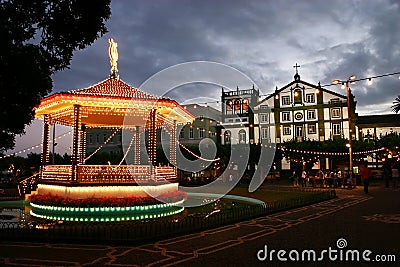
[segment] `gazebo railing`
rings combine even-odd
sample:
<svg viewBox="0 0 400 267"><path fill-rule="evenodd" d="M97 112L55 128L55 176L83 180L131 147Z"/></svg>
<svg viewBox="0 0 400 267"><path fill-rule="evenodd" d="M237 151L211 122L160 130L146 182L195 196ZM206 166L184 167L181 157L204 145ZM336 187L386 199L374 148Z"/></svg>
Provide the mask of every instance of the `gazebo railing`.
<svg viewBox="0 0 400 267"><path fill-rule="evenodd" d="M177 178L176 175L176 169L175 167L167 166L157 166L155 170L155 175L157 179L160 179L173 180Z"/></svg>
<svg viewBox="0 0 400 267"><path fill-rule="evenodd" d="M42 166L41 179L41 180L46 181L50 181L67 182L71 180L72 174L72 166L70 165L44 165L46 166Z"/></svg>
<svg viewBox="0 0 400 267"><path fill-rule="evenodd" d="M150 165L78 165L78 183L132 183L144 181L149 181L151 178L151 170ZM41 177L42 181L53 182L70 182L72 175L72 167L69 165L47 165L42 167L42 173ZM176 171L175 167L167 166L157 166L155 169L155 178L158 180L164 179L169 180L176 180Z"/></svg>
<svg viewBox="0 0 400 267"><path fill-rule="evenodd" d="M78 177L80 183L129 183L149 180L150 176L150 165L79 165L78 168Z"/></svg>

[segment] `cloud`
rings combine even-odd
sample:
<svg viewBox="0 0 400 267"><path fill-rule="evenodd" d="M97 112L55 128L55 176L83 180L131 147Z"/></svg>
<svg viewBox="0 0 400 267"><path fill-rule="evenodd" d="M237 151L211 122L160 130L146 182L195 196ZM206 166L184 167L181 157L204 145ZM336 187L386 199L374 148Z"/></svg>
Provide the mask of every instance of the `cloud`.
<svg viewBox="0 0 400 267"><path fill-rule="evenodd" d="M70 71L55 76L56 88L75 88L89 85L105 78L108 74L107 38L111 36L119 42L120 62L119 61L120 77L133 86L138 86L150 76L167 67L192 60L208 60L230 65L249 75L260 88L262 92L269 93L277 86L283 86L292 80L294 72L292 67L297 61L301 66L300 72L302 79L314 83L320 82L325 84L336 78L344 79L353 73L360 77L394 71L398 65L393 56L400 54L398 46L400 35L398 3L388 1L332 1L328 4L322 1L228 1L150 1L120 1L112 1L112 16L108 23L109 33L89 48L76 54ZM387 93L378 95L376 87L371 87L369 93L379 97L369 98L364 89L354 90L360 106L369 104L373 101L386 102L395 94L394 88L386 89ZM386 87L392 83L384 83Z"/></svg>
<svg viewBox="0 0 400 267"><path fill-rule="evenodd" d="M173 65L196 60L208 60L233 66L247 75L252 79L263 94L270 94L276 86L281 87L293 81L294 70L292 66L296 63L301 65L299 72L303 80L312 83L328 84L334 79L345 79L354 73L359 78L400 71L399 61L400 51L400 9L398 1L383 0L369 1L316 1L223 1L189 1L177 0L147 1L118 0L111 3L112 16L107 23L109 32L86 49L75 53L70 69L54 75L54 91L83 88L101 81L109 76L108 38L113 37L118 43L120 58L118 67L120 76L126 82L137 87L152 75ZM390 113L388 106L399 93L399 81L396 76L378 79L369 88L362 81L352 88L357 100L357 111L361 114L372 111L378 113ZM193 99L199 96L199 90L180 90L180 99ZM208 90L205 95L219 100L221 91L217 90ZM339 88L329 87L328 89L344 94Z"/></svg>

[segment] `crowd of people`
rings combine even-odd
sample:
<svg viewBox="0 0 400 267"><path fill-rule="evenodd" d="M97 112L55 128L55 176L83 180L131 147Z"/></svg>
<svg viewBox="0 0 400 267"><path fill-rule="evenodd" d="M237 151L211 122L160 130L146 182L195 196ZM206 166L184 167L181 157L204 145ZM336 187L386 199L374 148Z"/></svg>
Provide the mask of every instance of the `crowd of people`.
<svg viewBox="0 0 400 267"><path fill-rule="evenodd" d="M293 175L289 178L293 180L293 185L296 187L319 187L342 188L356 188L356 175L350 170L342 170L338 168L334 170L319 170L315 173L309 173L305 170L301 171L293 171ZM384 176L386 187L389 188L389 181L392 179L393 189L398 190L399 188L399 183L400 161L396 160L391 163L388 170L384 170ZM372 171L368 167L366 163L360 169L359 175L363 184L365 193L368 193L368 187L370 180L372 177Z"/></svg>
<svg viewBox="0 0 400 267"><path fill-rule="evenodd" d="M347 170L342 171L341 169L337 169L333 170L319 170L314 174L310 174L303 170L301 173L294 171L292 176L294 184L294 186L299 187L310 187L308 186L317 187L321 187L344 188L354 188L356 185L356 179L352 172Z"/></svg>

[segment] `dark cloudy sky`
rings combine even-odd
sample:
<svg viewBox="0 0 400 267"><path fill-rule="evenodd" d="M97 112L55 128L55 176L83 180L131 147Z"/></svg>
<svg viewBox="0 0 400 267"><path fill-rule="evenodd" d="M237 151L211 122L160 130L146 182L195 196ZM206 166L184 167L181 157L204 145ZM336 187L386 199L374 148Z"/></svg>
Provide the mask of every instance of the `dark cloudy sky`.
<svg viewBox="0 0 400 267"><path fill-rule="evenodd" d="M149 1L113 0L111 4L112 15L107 24L109 32L85 50L76 52L69 69L54 75L54 92L86 87L104 79L109 75L108 38L112 37L118 42L120 78L131 85L138 87L152 75L172 65L197 60L218 62L234 67L250 77L264 95L271 93L276 86L281 87L291 82L294 74L293 64L297 63L301 65L299 72L301 79L314 84L329 84L334 79L346 79L353 74L360 78L395 72L400 72L400 2L387 0L285 1L239 1L183 0L177 1L155 0ZM360 82L352 87L357 103L358 114L390 113L393 100L400 92L400 81L397 76L376 79L371 87L364 82ZM201 97L219 100L221 89L210 86L209 90L181 90L179 101ZM329 87L328 89L344 94L339 87Z"/></svg>

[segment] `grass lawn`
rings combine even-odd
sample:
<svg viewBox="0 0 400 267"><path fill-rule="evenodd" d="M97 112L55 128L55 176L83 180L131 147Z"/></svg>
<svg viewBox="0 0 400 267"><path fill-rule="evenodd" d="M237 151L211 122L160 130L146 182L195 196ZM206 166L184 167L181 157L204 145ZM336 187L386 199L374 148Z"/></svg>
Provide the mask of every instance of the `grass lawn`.
<svg viewBox="0 0 400 267"><path fill-rule="evenodd" d="M25 208L23 207L27 205L27 202L23 200L13 200L9 201L8 200L4 201L0 201L0 207L5 208Z"/></svg>
<svg viewBox="0 0 400 267"><path fill-rule="evenodd" d="M253 198L266 202L295 199L299 197L311 194L314 194L311 192L289 191L279 191L263 188L259 188L254 192L250 193L249 191L248 193L248 187L241 186L237 186L229 192L229 194Z"/></svg>

